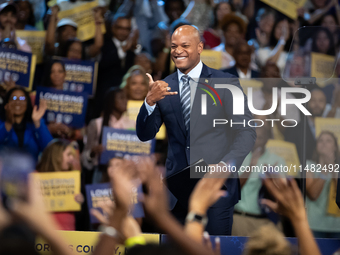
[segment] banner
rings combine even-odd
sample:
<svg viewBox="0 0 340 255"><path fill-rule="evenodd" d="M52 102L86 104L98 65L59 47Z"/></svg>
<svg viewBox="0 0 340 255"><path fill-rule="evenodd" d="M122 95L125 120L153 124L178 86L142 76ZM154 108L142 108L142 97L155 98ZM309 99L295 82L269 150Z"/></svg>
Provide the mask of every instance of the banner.
<svg viewBox="0 0 340 255"><path fill-rule="evenodd" d="M300 163L296 147L294 143L278 140L269 139L266 145L266 148L271 152L282 157L285 161L287 166L295 166L295 168L291 168L288 174L292 176L296 176L299 172L299 169Z"/></svg>
<svg viewBox="0 0 340 255"><path fill-rule="evenodd" d="M93 15L93 8L97 7L98 6L98 2L97 1L93 1L71 9L59 12L58 14L58 18L60 19L64 18L68 18L74 21L78 25L77 32L77 38L82 41L86 41L95 37L95 21ZM102 24L102 25L101 29L103 34L106 32L105 28L105 24Z"/></svg>
<svg viewBox="0 0 340 255"><path fill-rule="evenodd" d="M80 171L71 171L67 172L56 172L32 173L35 180L40 185L43 197L47 210L53 212L81 211L81 205L75 201L75 195L80 194Z"/></svg>
<svg viewBox="0 0 340 255"><path fill-rule="evenodd" d="M328 208L327 212L333 216L338 217L340 217L340 209L336 203L336 197L337 183L338 179L334 178L332 179L331 180L329 193L328 202Z"/></svg>
<svg viewBox="0 0 340 255"><path fill-rule="evenodd" d="M88 96L87 93L81 92L71 92L67 91L57 90L53 88L45 87L37 87L36 96L36 100L35 104L39 105L41 99L47 100L47 110L44 117L48 123L52 122L61 123L76 129L81 128L85 125L85 118L87 107Z"/></svg>
<svg viewBox="0 0 340 255"><path fill-rule="evenodd" d="M86 191L87 203L89 212L93 208L94 208L102 212L104 212L102 210L98 204L100 202L104 202L108 200L114 201L111 185L110 183L103 183L99 184L85 185ZM132 200L133 208L131 213L134 218L140 218L144 217L144 212L142 204L138 200L138 194L142 194L142 187L139 185L137 188L133 186L132 195ZM90 221L92 224L96 223L100 223L99 222L96 217L95 217L89 213L90 214Z"/></svg>
<svg viewBox="0 0 340 255"><path fill-rule="evenodd" d="M18 85L25 87L28 91L32 90L33 81L34 77L36 62L36 57L30 53L20 51L12 49L8 49L2 48L0 51L0 82L9 81L10 79Z"/></svg>
<svg viewBox="0 0 340 255"><path fill-rule="evenodd" d="M20 30L16 30L15 32L17 37L18 37L26 41L31 48L32 50L32 54L36 56L36 63L39 64L43 63L43 59L44 51L46 36L46 31L34 31Z"/></svg>
<svg viewBox="0 0 340 255"><path fill-rule="evenodd" d="M129 100L127 106L127 112L125 113L129 118L131 120L137 121L137 117L140 109L144 101L140 100L141 101L135 100ZM164 123L163 123L155 137L158 140L164 140L166 136L166 129Z"/></svg>
<svg viewBox="0 0 340 255"><path fill-rule="evenodd" d="M337 138L339 142L340 140L340 119L330 118L326 118L316 117L315 120L315 132L316 138L318 138L321 132L324 131L329 131L333 133Z"/></svg>
<svg viewBox="0 0 340 255"><path fill-rule="evenodd" d="M239 81L242 88L245 94L248 96L247 94L249 86L251 88L253 88L253 92L257 91L261 89L263 85L263 82L259 80L253 79L243 79L239 78Z"/></svg>
<svg viewBox="0 0 340 255"><path fill-rule="evenodd" d="M301 7L304 7L306 0L261 0L261 1L270 6L276 10L282 13L288 17L294 20L298 19L297 18L297 9Z"/></svg>
<svg viewBox="0 0 340 255"><path fill-rule="evenodd" d="M335 67L335 57L333 56L327 55L325 54L312 52L311 55L311 77L315 77L318 79L324 79L326 80L332 77ZM318 84L322 87L326 86L324 82L318 82Z"/></svg>
<svg viewBox="0 0 340 255"><path fill-rule="evenodd" d="M217 69L217 70L221 69L222 63L222 52L218 51L210 50L203 50L200 56L202 62L206 65L211 68ZM175 66L174 62L170 59L170 72L172 72L175 70Z"/></svg>
<svg viewBox="0 0 340 255"><path fill-rule="evenodd" d="M108 127L103 127L102 144L104 148L105 148L100 157L100 164L107 164L110 159L116 157L124 157L130 155L130 156L135 155L149 155L154 152L155 148L155 139L150 140L146 142L141 142L137 136L136 131L117 129L112 128Z"/></svg>
<svg viewBox="0 0 340 255"><path fill-rule="evenodd" d="M101 232L97 232L91 231L93 232L77 231L56 231L66 241L70 250L74 254L92 254L99 239ZM35 250L42 255L51 255L56 254L52 252L53 247L47 242L40 237L36 237ZM147 243L160 244L160 234L141 234L145 239ZM121 255L125 254L125 247L122 245L118 245L113 253L115 255Z"/></svg>
<svg viewBox="0 0 340 255"><path fill-rule="evenodd" d="M93 61L71 60L66 58L54 57L55 59L59 59L64 63L66 72L66 76L65 81L63 85L63 90L65 91L80 92L84 92L91 96L94 96L96 88L97 77L98 69L98 63Z"/></svg>

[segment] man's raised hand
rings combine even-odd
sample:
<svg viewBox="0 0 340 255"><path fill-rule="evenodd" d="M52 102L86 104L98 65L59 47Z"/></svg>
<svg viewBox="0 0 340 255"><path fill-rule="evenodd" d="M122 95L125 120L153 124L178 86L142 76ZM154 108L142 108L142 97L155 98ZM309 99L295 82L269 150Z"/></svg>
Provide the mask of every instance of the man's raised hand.
<svg viewBox="0 0 340 255"><path fill-rule="evenodd" d="M159 80L161 81L153 81L153 79L151 75L147 73L147 75L149 79L149 89L146 99L147 104L151 106L155 105L158 101L162 99L166 96L171 95L175 95L179 93L177 91L173 92L170 92L171 89L166 82Z"/></svg>

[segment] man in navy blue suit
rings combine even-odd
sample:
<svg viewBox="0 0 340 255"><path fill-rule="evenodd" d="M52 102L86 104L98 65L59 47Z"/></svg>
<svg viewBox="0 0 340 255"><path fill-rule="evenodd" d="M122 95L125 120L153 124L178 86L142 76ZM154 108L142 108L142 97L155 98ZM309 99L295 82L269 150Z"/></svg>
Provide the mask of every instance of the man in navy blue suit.
<svg viewBox="0 0 340 255"><path fill-rule="evenodd" d="M167 175L175 173L202 158L210 165L222 167L232 160L238 170L246 156L252 148L256 139L255 129L246 125L252 116L248 108L246 97L242 91L237 78L229 74L208 67L201 62L200 57L203 47L198 30L194 26L185 25L176 29L171 38L171 57L178 70L161 81L154 81L149 75L149 91L137 117L136 131L140 140L145 141L153 139L164 121L166 127L169 143L166 163ZM236 178L228 178L225 185L228 195L219 199L208 211L205 216L196 208L194 212L191 208L184 208L182 204L177 201L178 197L170 196L170 208L177 219L182 223L186 220L199 222L203 225L207 222L203 219L209 218L206 230L212 235L231 235L233 216L233 208L240 198L240 189L239 180L236 174ZM218 88L217 84L231 84L239 92L234 102L231 90L223 88ZM233 114L237 109L233 109L234 103L244 108L243 113ZM201 99L205 97L205 114L201 112ZM217 124L214 128L213 123L218 118L223 123L228 122L228 125ZM206 97L207 88L213 92L214 96ZM175 191L176 187L170 187L170 193ZM235 125L230 125L231 121Z"/></svg>

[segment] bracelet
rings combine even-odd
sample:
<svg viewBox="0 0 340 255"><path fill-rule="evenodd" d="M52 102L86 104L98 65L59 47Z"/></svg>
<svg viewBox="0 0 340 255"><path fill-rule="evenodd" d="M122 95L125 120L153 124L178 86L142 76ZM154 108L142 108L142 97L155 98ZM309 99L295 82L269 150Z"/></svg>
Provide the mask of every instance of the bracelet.
<svg viewBox="0 0 340 255"><path fill-rule="evenodd" d="M170 50L169 48L163 48L163 50L162 51L167 54L171 51Z"/></svg>
<svg viewBox="0 0 340 255"><path fill-rule="evenodd" d="M125 247L128 248L129 248L136 245L145 245L146 243L145 238L143 236L139 235L140 236L129 237L131 238L126 239L125 243Z"/></svg>
<svg viewBox="0 0 340 255"><path fill-rule="evenodd" d="M108 235L110 237L118 239L120 235L120 234L115 228L111 226L107 226L101 225L99 228L99 229L102 233L103 234Z"/></svg>

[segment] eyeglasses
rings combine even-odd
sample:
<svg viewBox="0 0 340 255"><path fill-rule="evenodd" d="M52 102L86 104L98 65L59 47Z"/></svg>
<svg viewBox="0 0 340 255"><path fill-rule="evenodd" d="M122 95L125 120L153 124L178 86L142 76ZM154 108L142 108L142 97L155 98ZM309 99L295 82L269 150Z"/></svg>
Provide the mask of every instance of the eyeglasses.
<svg viewBox="0 0 340 255"><path fill-rule="evenodd" d="M12 96L14 97L10 98L10 101L21 102L25 102L26 101L26 97L24 96L16 97L18 96Z"/></svg>

